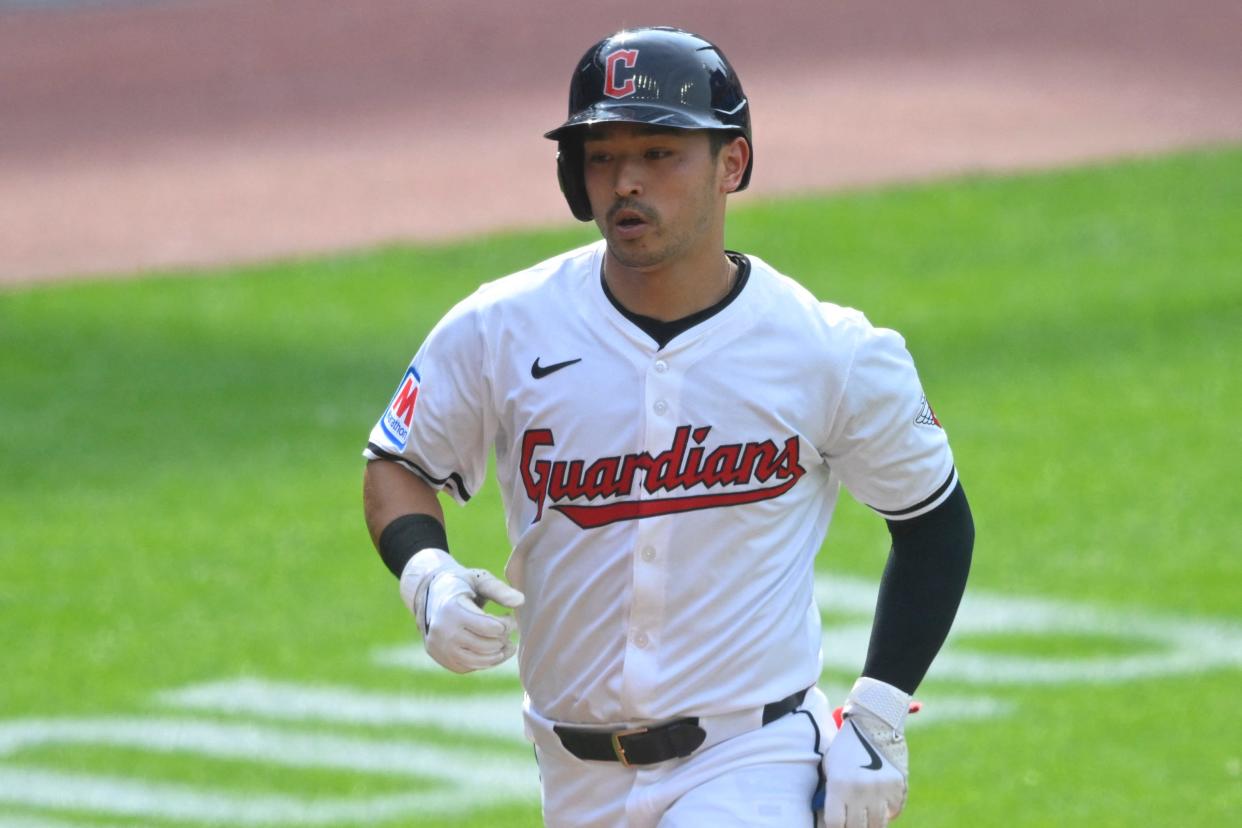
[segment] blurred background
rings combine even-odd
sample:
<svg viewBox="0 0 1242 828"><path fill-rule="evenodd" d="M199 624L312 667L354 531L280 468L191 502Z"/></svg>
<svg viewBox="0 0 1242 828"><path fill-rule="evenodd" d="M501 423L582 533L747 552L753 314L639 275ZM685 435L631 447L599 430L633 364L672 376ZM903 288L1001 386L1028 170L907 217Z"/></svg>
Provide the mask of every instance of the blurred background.
<svg viewBox="0 0 1242 828"><path fill-rule="evenodd" d="M1038 167L1222 141L1242 136L1242 6L1229 0L1023 0L781 2L774 6L729 0L510 3L468 0L0 0L0 279L15 280L246 260L563 222L567 215L552 174L554 147L539 136L563 119L569 74L586 46L617 28L657 21L701 32L719 44L739 70L753 102L758 170L749 199L973 171Z"/></svg>

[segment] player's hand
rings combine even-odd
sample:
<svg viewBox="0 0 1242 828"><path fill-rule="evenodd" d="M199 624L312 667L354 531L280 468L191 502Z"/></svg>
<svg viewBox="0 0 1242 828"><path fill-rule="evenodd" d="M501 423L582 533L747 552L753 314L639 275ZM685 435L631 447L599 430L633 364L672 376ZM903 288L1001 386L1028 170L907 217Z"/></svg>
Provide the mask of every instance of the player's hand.
<svg viewBox="0 0 1242 828"><path fill-rule="evenodd" d="M516 608L524 602L524 595L484 569L465 569L442 550L426 549L417 554L406 566L401 578L401 594L406 604L416 616L428 653L441 665L454 672L463 673L495 666L510 658L516 651L516 644L510 639L517 626L512 616L494 616L483 611L482 607L490 600L509 608Z"/></svg>
<svg viewBox="0 0 1242 828"><path fill-rule="evenodd" d="M904 724L910 703L910 696L899 689L883 682L864 677L856 682L843 707L843 721L824 759L826 786L825 805L820 817L819 828L883 828L900 814L907 799L908 751L904 736Z"/></svg>

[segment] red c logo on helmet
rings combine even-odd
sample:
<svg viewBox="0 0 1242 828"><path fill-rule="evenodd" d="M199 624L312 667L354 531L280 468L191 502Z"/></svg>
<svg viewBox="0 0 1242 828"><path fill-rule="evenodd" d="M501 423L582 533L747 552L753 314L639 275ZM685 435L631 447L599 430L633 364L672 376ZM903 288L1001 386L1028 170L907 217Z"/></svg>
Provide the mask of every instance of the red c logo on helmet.
<svg viewBox="0 0 1242 828"><path fill-rule="evenodd" d="M614 98L622 98L633 94L636 90L636 85L633 77L627 78L624 83L618 84L616 75L618 64L622 64L628 69L633 69L636 65L638 50L628 50L622 49L610 53L606 58L605 88L604 93L608 96Z"/></svg>

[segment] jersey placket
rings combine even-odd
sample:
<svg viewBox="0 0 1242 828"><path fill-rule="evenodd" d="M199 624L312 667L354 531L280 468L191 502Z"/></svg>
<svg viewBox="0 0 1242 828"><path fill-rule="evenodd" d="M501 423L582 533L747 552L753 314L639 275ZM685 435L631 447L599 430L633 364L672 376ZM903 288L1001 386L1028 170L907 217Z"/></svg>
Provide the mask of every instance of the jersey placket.
<svg viewBox="0 0 1242 828"><path fill-rule="evenodd" d="M623 675L623 698L627 700L627 713L638 720L654 718L661 682L661 650L666 622L666 599L671 567L673 563L669 541L669 518L638 519L631 556L633 576L628 638ZM653 456L668 450L673 443L680 416L683 375L674 361L658 352L651 352L646 366L643 396L643 449ZM637 488L637 498L644 501L677 494L661 490L652 493L644 485Z"/></svg>

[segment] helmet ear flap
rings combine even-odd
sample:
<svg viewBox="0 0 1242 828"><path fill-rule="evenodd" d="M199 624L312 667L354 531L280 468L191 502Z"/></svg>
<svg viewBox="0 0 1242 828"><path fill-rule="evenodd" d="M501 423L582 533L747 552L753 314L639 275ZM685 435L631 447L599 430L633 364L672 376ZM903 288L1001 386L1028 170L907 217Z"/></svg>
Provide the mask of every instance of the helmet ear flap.
<svg viewBox="0 0 1242 828"><path fill-rule="evenodd" d="M584 222L592 220L593 214L586 190L583 167L584 158L581 140L571 139L558 141L557 167L558 179L563 194L575 218Z"/></svg>

